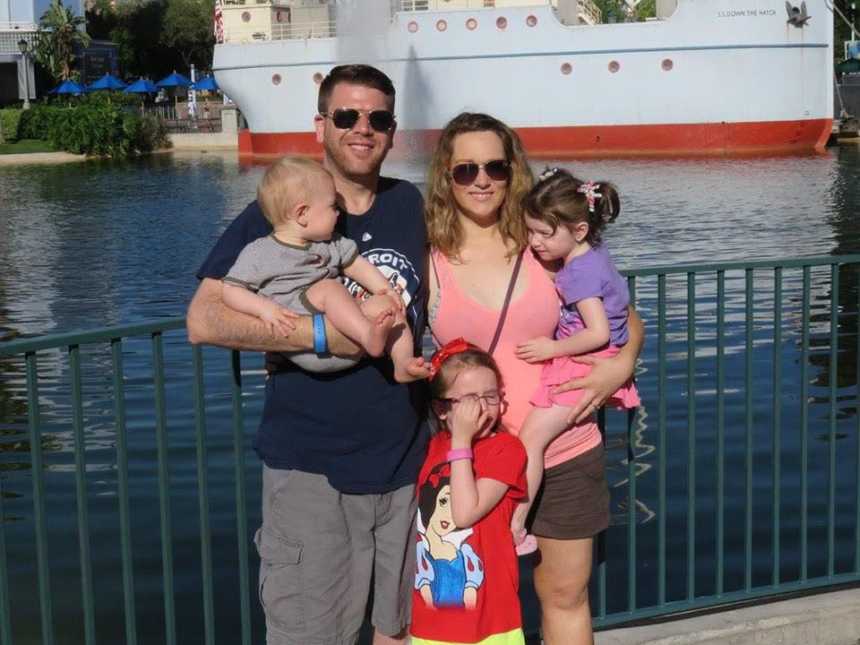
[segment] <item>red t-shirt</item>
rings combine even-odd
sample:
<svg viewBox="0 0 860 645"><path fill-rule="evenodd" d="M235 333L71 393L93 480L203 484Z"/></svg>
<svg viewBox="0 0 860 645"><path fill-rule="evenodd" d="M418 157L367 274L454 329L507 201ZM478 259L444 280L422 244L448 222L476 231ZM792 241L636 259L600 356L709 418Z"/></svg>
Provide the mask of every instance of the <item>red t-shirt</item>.
<svg viewBox="0 0 860 645"><path fill-rule="evenodd" d="M471 528L457 529L451 517L450 494L450 467L445 458L450 446L450 433L443 431L434 436L418 479L418 538L416 546L417 569L414 588L411 631L414 637L459 643L475 643L496 634L506 633L521 627L521 614L518 596L518 565L510 529L513 510L527 489L525 470L527 457L521 441L502 431L473 443L474 456L473 467L476 479L489 478L506 484L509 488L500 502Z"/></svg>

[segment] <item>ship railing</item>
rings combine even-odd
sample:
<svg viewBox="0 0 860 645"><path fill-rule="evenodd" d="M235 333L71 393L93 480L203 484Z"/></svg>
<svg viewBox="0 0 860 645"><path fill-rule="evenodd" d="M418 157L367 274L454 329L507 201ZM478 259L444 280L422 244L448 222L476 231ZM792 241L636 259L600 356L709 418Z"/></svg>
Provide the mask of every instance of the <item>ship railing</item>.
<svg viewBox="0 0 860 645"><path fill-rule="evenodd" d="M407 12L420 11L427 11L429 8L429 0L394 0L392 4L395 11Z"/></svg>
<svg viewBox="0 0 860 645"><path fill-rule="evenodd" d="M18 43L21 39L29 40L31 48L35 45L35 41L37 34L36 26L28 25L32 30L24 30L8 31L4 30L0 22L0 54L12 54L16 56L20 56L20 51Z"/></svg>
<svg viewBox="0 0 860 645"><path fill-rule="evenodd" d="M0 32L7 31L11 31L34 32L38 31L38 27L35 23L25 22L4 22L0 21Z"/></svg>
<svg viewBox="0 0 860 645"><path fill-rule="evenodd" d="M645 325L646 343L635 372L643 406L632 412L602 411L613 522L599 540L591 593L595 625L602 626L860 582L860 255L651 267L626 271L631 298ZM55 636L94 644L97 630L101 641L178 643L215 643L218 632L246 645L262 641L263 622L256 597L256 559L250 542L260 519L260 464L249 451L267 383L260 354L188 345L183 318L0 342L0 642L56 642Z"/></svg>
<svg viewBox="0 0 860 645"><path fill-rule="evenodd" d="M274 40L287 40L333 38L336 34L336 21L317 21L317 22L273 24L269 27L264 29L257 28L235 27L225 28L225 35L224 39L226 43L243 43L262 42Z"/></svg>
<svg viewBox="0 0 860 645"><path fill-rule="evenodd" d="M592 24L597 24L601 22L602 18L602 12L593 0L579 0L578 5L578 16L581 23ZM430 6L429 0L393 0L392 4L395 11L408 12L417 12L429 10ZM464 2L460 2L456 5L455 9L486 9L495 7L494 3L483 0L467 0Z"/></svg>

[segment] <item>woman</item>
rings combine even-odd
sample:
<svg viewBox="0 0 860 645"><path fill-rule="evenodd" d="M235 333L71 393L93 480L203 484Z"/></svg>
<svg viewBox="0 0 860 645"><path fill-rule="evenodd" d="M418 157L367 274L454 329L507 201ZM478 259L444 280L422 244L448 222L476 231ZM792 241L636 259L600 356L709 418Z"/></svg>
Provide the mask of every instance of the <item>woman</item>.
<svg viewBox="0 0 860 645"><path fill-rule="evenodd" d="M429 313L432 334L439 345L459 337L492 352L504 377L508 406L505 425L516 434L529 411L529 401L539 381L541 364L528 364L515 357L517 344L538 336L552 336L559 320L559 304L551 278L553 267L543 266L528 249L521 203L533 180L518 136L503 123L488 115L465 113L454 118L443 131L431 161L426 208L426 216L431 252ZM588 592L594 536L608 526L609 513L601 437L591 413L630 376L642 343L641 320L631 311L629 342L616 358L596 361L589 377L567 383L562 389L584 388L582 403L571 411L572 427L559 436L545 452L545 486L535 505L533 529L542 557L533 577L541 605L543 639L549 645L593 643Z"/></svg>

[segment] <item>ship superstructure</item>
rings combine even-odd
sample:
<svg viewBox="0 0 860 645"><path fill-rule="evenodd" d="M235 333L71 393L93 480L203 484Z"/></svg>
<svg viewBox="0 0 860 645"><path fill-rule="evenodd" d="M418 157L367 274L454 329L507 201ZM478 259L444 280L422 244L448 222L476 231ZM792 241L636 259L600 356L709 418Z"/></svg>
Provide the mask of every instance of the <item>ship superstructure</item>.
<svg viewBox="0 0 860 645"><path fill-rule="evenodd" d="M234 1L224 5L224 42L216 46L214 66L219 85L239 104L250 126L239 142L244 153L320 152L312 131L318 84L331 67L342 62L370 62L387 71L398 89L397 117L400 131L435 132L454 115L465 110L489 112L518 129L531 155L676 153L811 150L822 147L830 131L833 114L832 62L833 17L827 0L806 0L804 20L792 19L793 5L782 0L660 0L657 20L605 24L595 5L578 0L401 0L393 2L322 2L315 0Z"/></svg>

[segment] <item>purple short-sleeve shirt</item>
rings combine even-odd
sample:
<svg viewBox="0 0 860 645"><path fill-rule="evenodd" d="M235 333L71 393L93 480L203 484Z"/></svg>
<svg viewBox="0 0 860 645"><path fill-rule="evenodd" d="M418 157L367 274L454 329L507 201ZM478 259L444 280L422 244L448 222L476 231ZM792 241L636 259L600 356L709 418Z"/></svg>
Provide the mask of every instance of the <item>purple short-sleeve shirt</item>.
<svg viewBox="0 0 860 645"><path fill-rule="evenodd" d="M575 258L566 264L555 276L555 285L562 301L562 310L556 338L565 338L585 327L575 303L586 298L597 297L601 299L605 308L610 330L610 345L622 347L628 340L627 322L629 299L628 290L625 279L619 274L605 246L600 245Z"/></svg>

